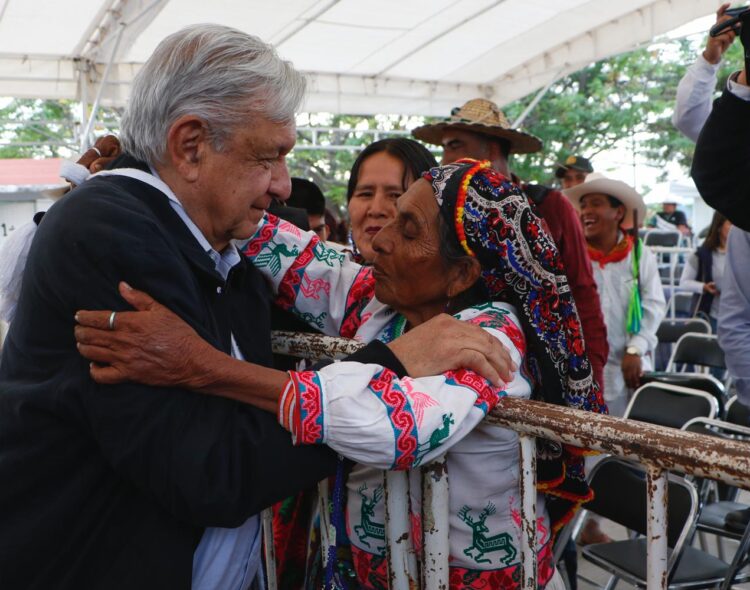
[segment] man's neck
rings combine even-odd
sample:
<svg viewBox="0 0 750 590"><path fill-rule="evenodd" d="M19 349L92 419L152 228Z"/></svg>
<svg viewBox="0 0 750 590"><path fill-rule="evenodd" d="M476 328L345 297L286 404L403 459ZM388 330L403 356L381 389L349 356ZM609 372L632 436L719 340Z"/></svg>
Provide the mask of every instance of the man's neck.
<svg viewBox="0 0 750 590"><path fill-rule="evenodd" d="M195 186L191 183L187 182L171 167L157 164L152 167L162 180L172 191L189 217L215 251L220 253L230 244L226 240L217 238L214 234L210 216L203 208L199 206L200 200L192 198Z"/></svg>
<svg viewBox="0 0 750 590"><path fill-rule="evenodd" d="M620 233L618 228L613 232L609 232L604 236L597 238L593 238L587 239L587 242L590 247L595 249L607 255L620 241Z"/></svg>
<svg viewBox="0 0 750 590"><path fill-rule="evenodd" d="M493 169L501 174L507 178L511 178L511 172L507 160L504 158L497 158L491 162Z"/></svg>

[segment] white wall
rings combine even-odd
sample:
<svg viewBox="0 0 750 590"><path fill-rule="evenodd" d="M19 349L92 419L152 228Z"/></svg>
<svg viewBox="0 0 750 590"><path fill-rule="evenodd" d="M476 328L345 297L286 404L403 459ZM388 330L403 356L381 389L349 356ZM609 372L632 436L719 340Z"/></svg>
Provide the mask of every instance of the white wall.
<svg viewBox="0 0 750 590"><path fill-rule="evenodd" d="M39 211L46 211L54 202L50 199L45 198L29 201L0 201L0 247L10 233L22 225L31 221L35 213Z"/></svg>

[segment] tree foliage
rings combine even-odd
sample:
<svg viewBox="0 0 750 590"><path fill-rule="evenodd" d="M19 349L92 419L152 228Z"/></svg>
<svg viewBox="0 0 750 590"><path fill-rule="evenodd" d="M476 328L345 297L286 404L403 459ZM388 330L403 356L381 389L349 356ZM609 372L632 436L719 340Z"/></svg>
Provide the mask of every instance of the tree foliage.
<svg viewBox="0 0 750 590"><path fill-rule="evenodd" d="M0 158L60 157L69 155L70 151L66 144L74 144L74 124L75 118L73 111L76 105L70 101L37 100L31 99L13 99L0 109L0 138L3 143L12 143L17 145L0 145Z"/></svg>
<svg viewBox="0 0 750 590"><path fill-rule="evenodd" d="M525 130L541 138L545 147L541 153L515 157L512 168L522 178L549 184L557 164L573 153L593 158L599 153L624 145L638 153L651 166L664 169L669 162L676 162L685 170L689 169L692 159L694 144L677 130L671 122L678 83L689 65L693 63L705 44L682 39L627 53L597 62L556 82L522 124ZM736 42L728 51L719 74L719 88L724 86L727 76L741 64L741 46ZM531 95L506 107L506 113L511 121L515 120L535 97Z"/></svg>

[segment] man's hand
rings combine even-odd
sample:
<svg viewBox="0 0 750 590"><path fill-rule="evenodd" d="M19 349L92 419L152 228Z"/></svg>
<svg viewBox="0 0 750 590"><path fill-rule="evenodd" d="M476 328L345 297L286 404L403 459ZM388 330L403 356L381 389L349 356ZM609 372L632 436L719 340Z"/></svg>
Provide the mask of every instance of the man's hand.
<svg viewBox="0 0 750 590"><path fill-rule="evenodd" d="M642 373L641 357L638 354L624 354L621 367L626 385L631 389L636 389L640 384L640 380Z"/></svg>
<svg viewBox="0 0 750 590"><path fill-rule="evenodd" d="M706 47L703 53L703 57L711 64L718 64L721 60L723 55L735 39L736 33L734 30L730 29L716 37L709 36ZM718 10L716 24L723 22L732 18L725 14L731 3L724 3Z"/></svg>
<svg viewBox="0 0 750 590"><path fill-rule="evenodd" d="M198 390L207 371L205 363L211 363L216 354L222 354L203 339L185 322L170 310L157 302L146 293L134 289L121 282L119 289L122 296L136 311L116 312L113 329L109 327L111 311L79 311L76 315L75 335L80 353L91 362L90 372L93 379L99 383L110 384L133 381L155 386L178 386Z"/></svg>
<svg viewBox="0 0 750 590"><path fill-rule="evenodd" d="M704 284L703 289L704 292L712 295L716 295L720 292L719 291L715 283L716 282L711 281Z"/></svg>
<svg viewBox="0 0 750 590"><path fill-rule="evenodd" d="M446 314L441 314L411 330L388 345L406 369L411 377L431 376L462 368L472 370L498 386L513 379L512 372L518 370L508 350L493 336L478 326L457 320Z"/></svg>

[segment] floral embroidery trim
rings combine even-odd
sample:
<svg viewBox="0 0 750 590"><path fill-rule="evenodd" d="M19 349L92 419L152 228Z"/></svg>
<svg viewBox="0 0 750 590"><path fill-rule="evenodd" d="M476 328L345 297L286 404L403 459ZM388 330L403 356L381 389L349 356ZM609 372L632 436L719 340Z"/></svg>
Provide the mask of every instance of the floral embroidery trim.
<svg viewBox="0 0 750 590"><path fill-rule="evenodd" d="M289 372L291 386L287 385L280 401L279 420L282 426L291 433L293 445L312 444L323 444L325 440L324 424L323 393L321 381L318 373L313 371Z"/></svg>

